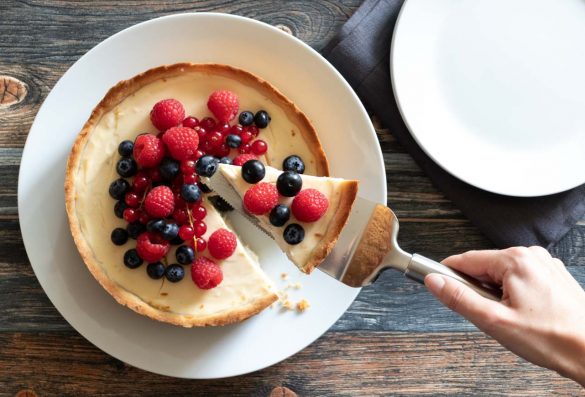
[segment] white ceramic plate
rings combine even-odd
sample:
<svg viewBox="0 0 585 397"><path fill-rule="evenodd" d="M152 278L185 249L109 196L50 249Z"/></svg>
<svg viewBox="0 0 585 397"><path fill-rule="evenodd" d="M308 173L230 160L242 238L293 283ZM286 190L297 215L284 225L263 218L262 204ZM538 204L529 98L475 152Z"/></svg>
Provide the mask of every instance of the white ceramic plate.
<svg viewBox="0 0 585 397"><path fill-rule="evenodd" d="M391 56L391 69L395 95L404 119L414 137L427 154L451 174L475 186L496 193L515 196L539 196L563 191L585 183L585 1L576 0L407 0L401 11L394 35Z"/></svg>
<svg viewBox="0 0 585 397"><path fill-rule="evenodd" d="M269 309L241 324L217 328L185 329L153 321L117 304L96 282L85 267L71 238L65 212L63 184L66 160L75 137L93 108L111 85L152 67L184 61L225 63L246 69L270 81L303 109L316 127L329 158L333 175L363 180L359 194L384 204L386 197L386 183L381 153L370 121L357 97L335 69L306 44L268 25L248 19L229 15L200 13L176 15L152 20L129 28L104 41L86 54L69 69L52 90L38 113L27 140L20 169L18 200L21 230L28 255L37 277L54 305L71 325L92 343L109 354L133 366L165 375L190 378L213 378L233 376L264 368L291 356L318 338L344 313L360 290L344 286L318 271L310 276L302 276L277 248L251 227L244 234L260 256L262 264L279 287L286 286L280 278L281 272L287 272L292 282L301 281L303 289L290 291L293 299L308 298L312 307L302 314Z"/></svg>

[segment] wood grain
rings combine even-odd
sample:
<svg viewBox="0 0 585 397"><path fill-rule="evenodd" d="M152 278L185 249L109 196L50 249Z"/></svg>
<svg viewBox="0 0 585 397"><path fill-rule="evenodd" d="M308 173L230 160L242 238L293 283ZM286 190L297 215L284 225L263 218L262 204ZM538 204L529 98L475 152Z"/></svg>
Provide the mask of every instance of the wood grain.
<svg viewBox="0 0 585 397"><path fill-rule="evenodd" d="M287 387L301 396L381 396L385 395L482 396L511 396L576 395L581 391L576 383L523 361L480 333L431 334L338 332L330 332L302 352L270 368L236 378L202 381L171 378L143 372L106 355L77 335L66 333L0 333L2 352L0 356L0 395L10 396L23 389L32 389L40 396L77 396L81 395L142 396L178 395L185 396L268 396L273 388L279 386Z"/></svg>

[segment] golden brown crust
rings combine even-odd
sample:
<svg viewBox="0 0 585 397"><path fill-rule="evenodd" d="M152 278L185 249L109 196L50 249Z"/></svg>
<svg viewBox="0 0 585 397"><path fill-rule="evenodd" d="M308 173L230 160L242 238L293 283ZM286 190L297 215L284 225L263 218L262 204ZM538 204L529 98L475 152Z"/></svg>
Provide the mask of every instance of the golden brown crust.
<svg viewBox="0 0 585 397"><path fill-rule="evenodd" d="M316 173L320 176L329 176L328 162L313 126L303 113L277 89L262 79L250 73L227 65L180 63L151 69L128 80L122 81L110 89L102 100L95 108L76 139L67 162L65 186L66 208L73 237L83 260L92 274L105 289L120 303L139 313L158 320L186 327L214 325L223 325L241 321L259 312L278 299L271 290L257 300L233 309L228 313L219 313L203 317L194 318L187 315L157 309L130 292L121 288L109 278L100 265L95 262L90 246L84 238L77 220L75 205L75 177L86 142L91 133L102 117L130 95L145 86L158 80L192 72L206 73L225 76L237 79L241 83L252 85L257 90L270 97L276 104L285 109L295 124L301 126L300 130L307 145L313 152L316 163ZM357 188L357 183L351 188L351 182L344 197L349 198L353 190L353 197L350 201L346 199L332 222L334 226L326 235L317 249L315 259L305 267L309 271L327 255L335 242L340 231L347 219ZM346 205L350 208L344 211Z"/></svg>
<svg viewBox="0 0 585 397"><path fill-rule="evenodd" d="M335 210L335 214L330 223L326 233L313 251L310 260L300 269L309 275L327 256L333 248L338 238L341 231L345 225L349 216L358 191L358 181L352 180L346 180L341 183L340 192L340 198L338 206Z"/></svg>

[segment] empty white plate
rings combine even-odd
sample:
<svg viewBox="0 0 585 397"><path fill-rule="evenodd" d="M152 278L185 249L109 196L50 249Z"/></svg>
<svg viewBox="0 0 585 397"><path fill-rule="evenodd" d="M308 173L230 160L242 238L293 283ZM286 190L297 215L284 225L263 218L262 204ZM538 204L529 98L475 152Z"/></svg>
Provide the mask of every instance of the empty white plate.
<svg viewBox="0 0 585 397"><path fill-rule="evenodd" d="M411 132L424 151L447 171L466 182L491 192L514 196L541 196L563 191L585 183L585 0L407 0L401 11L394 35L391 54L391 70L395 95L404 119Z"/></svg>

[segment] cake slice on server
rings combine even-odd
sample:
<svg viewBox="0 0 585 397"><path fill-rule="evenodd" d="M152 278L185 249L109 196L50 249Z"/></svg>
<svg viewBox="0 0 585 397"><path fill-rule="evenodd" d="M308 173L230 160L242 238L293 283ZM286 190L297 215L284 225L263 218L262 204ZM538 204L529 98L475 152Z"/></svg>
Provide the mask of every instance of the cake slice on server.
<svg viewBox="0 0 585 397"><path fill-rule="evenodd" d="M215 172L207 174L206 182L237 209L248 216L253 222L272 237L281 249L302 272L309 273L325 259L335 244L348 218L358 190L358 181L338 178L302 175L302 169L295 169L293 161L289 170L281 171L268 166L257 160L249 160L241 166L219 164Z"/></svg>

